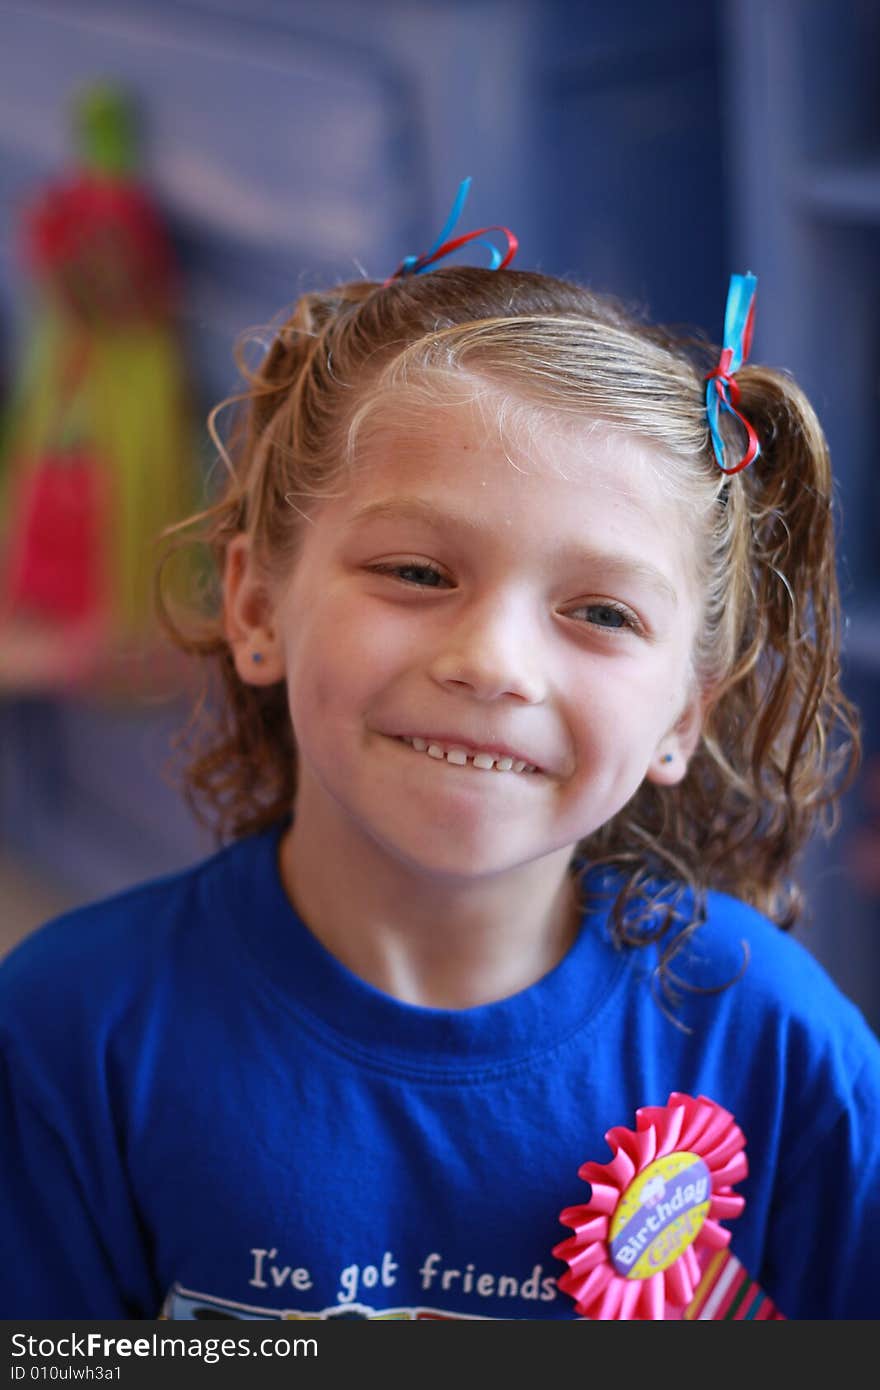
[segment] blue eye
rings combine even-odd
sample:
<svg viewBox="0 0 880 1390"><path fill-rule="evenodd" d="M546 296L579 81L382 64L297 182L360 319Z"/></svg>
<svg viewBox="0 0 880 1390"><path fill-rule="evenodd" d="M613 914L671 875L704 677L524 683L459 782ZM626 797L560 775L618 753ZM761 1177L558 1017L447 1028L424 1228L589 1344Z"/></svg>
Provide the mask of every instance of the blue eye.
<svg viewBox="0 0 880 1390"><path fill-rule="evenodd" d="M573 610L568 616L575 616L579 614L589 615L586 620L590 625L607 630L618 630L623 629L638 630L638 623L626 608L610 603L585 604L581 608Z"/></svg>
<svg viewBox="0 0 880 1390"><path fill-rule="evenodd" d="M375 572L392 575L400 579L405 583L423 587L436 587L440 584L446 582L443 576L437 568L428 564L411 563L409 564L388 564L376 565L371 567Z"/></svg>
<svg viewBox="0 0 880 1390"><path fill-rule="evenodd" d="M593 605L585 610L599 616L595 619L602 626L608 626L619 628L627 625L626 615L620 610L609 605Z"/></svg>

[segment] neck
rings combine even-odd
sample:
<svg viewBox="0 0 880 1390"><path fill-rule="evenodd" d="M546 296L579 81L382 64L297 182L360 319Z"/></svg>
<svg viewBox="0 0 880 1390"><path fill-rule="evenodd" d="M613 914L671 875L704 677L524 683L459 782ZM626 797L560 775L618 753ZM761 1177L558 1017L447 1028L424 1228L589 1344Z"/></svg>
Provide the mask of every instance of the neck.
<svg viewBox="0 0 880 1390"><path fill-rule="evenodd" d="M579 921L574 884L568 869L571 848L487 878L463 880L427 874L397 860L344 825L322 823L322 817L303 814L301 809L280 843L280 871L285 891L303 921L327 950L362 980L404 1002L425 1007L463 1009L502 999L531 986L559 962L575 940Z"/></svg>

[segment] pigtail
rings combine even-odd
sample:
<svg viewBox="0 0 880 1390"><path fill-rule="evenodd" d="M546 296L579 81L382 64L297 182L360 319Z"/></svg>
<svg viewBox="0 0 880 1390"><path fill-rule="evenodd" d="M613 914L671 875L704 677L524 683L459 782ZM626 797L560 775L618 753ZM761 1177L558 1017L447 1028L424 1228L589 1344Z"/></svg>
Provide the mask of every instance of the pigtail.
<svg viewBox="0 0 880 1390"><path fill-rule="evenodd" d="M741 631L730 634L735 659L715 695L703 744L726 777L741 810L731 823L725 852L739 893L788 928L797 919L801 904L797 886L780 878L816 828L829 835L837 824L840 797L856 773L860 748L858 715L840 687L840 607L835 562L834 497L828 447L820 424L805 394L787 374L753 365L738 373L742 409L760 438L762 454L746 473L729 479L726 503L739 509L738 540L744 555L734 570L741 588Z"/></svg>
<svg viewBox="0 0 880 1390"><path fill-rule="evenodd" d="M836 573L834 495L828 448L819 421L803 392L786 373L751 365L737 373L741 409L758 433L762 454L746 471L720 478L710 447L707 454L718 483L715 570L728 578L714 596L699 676L709 696L701 740L682 783L664 788L646 780L626 808L579 847L581 862L613 865L620 871L610 915L615 939L623 946L657 945L656 982L664 1009L685 991L704 992L675 971L674 961L705 917L707 890L725 891L755 907L786 930L800 918L804 898L793 872L799 856L816 830L828 837L838 824L840 798L855 777L860 755L859 718L840 684L840 605Z"/></svg>
<svg viewBox="0 0 880 1390"><path fill-rule="evenodd" d="M840 687L840 606L835 564L834 494L828 449L819 421L803 392L785 373L751 365L739 371L740 406L761 441L761 456L747 470L719 481L719 541L729 585L717 594L701 678L710 693L701 740L683 783L667 789L645 782L628 806L583 846L590 858L619 865L625 871L613 916L618 941L629 944L661 943L659 977L668 997L680 984L669 965L700 920L707 889L721 889L748 902L787 930L803 911L802 893L791 871L815 830L829 837L838 822L840 798L857 772L860 750L859 714ZM691 905L683 914L668 896L661 912L645 886L658 873L690 890Z"/></svg>

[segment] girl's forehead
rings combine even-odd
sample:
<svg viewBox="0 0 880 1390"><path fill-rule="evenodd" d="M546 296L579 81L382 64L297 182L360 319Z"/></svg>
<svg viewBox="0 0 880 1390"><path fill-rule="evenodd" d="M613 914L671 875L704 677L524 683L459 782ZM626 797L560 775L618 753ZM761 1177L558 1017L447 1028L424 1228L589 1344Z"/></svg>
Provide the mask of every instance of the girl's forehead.
<svg viewBox="0 0 880 1390"><path fill-rule="evenodd" d="M514 502L558 501L569 507L588 506L590 498L614 502L655 518L679 516L682 510L669 486L669 465L662 449L612 423L595 416L568 416L516 402L511 406L481 399L377 415L358 442L350 478L349 501L360 505L364 497L397 489L456 490L478 493L485 488Z"/></svg>

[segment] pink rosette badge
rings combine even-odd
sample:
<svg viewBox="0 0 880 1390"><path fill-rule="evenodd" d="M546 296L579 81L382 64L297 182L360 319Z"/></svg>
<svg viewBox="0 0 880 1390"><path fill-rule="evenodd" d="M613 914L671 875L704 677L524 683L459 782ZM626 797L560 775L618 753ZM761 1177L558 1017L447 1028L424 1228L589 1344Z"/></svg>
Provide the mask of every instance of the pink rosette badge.
<svg viewBox="0 0 880 1390"><path fill-rule="evenodd" d="M718 1223L739 1216L746 1202L731 1189L748 1174L744 1135L729 1112L708 1098L672 1092L665 1107L641 1107L636 1113L636 1130L616 1126L604 1135L614 1157L610 1163L585 1162L577 1173L592 1188L588 1202L563 1209L559 1220L575 1232L553 1248L553 1254L570 1266L557 1285L574 1299L579 1316L595 1320L659 1320L677 1316L691 1301L703 1273L698 1255L723 1249L730 1242L730 1232Z"/></svg>

